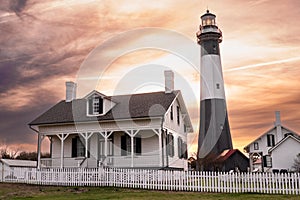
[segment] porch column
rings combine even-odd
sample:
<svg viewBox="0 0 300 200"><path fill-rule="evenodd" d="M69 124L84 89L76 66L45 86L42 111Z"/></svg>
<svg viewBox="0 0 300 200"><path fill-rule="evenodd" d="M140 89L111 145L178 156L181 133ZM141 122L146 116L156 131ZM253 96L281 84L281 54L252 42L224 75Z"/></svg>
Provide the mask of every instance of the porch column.
<svg viewBox="0 0 300 200"><path fill-rule="evenodd" d="M64 164L64 139L60 139L61 141L61 155L60 168L63 168ZM61 136L64 137L64 135Z"/></svg>
<svg viewBox="0 0 300 200"><path fill-rule="evenodd" d="M134 160L134 137L131 133L130 138L131 136L131 167L135 166L134 165L133 158Z"/></svg>
<svg viewBox="0 0 300 200"><path fill-rule="evenodd" d="M63 168L64 166L64 140L70 135L68 134L57 134L57 136L61 141L61 157L60 168Z"/></svg>
<svg viewBox="0 0 300 200"><path fill-rule="evenodd" d="M104 157L104 162L103 162L105 166L107 166L108 158L108 139L114 131L109 131L105 130L104 132L99 132L104 139L104 155L105 159Z"/></svg>
<svg viewBox="0 0 300 200"><path fill-rule="evenodd" d="M41 147L42 141L44 138L44 136L39 133L38 134L38 149L37 154L38 158L37 165L37 169L40 169L41 163Z"/></svg>
<svg viewBox="0 0 300 200"><path fill-rule="evenodd" d="M125 132L130 136L131 140L131 167L135 166L134 165L134 138L137 134L139 131L140 130L126 130Z"/></svg>
<svg viewBox="0 0 300 200"><path fill-rule="evenodd" d="M159 140L158 138L159 142L159 166L162 167L163 167L162 164L162 158L163 160L162 155L162 133L161 129L159 129L158 134Z"/></svg>
<svg viewBox="0 0 300 200"><path fill-rule="evenodd" d="M158 141L159 147L158 151L159 155L159 166L162 167L163 167L163 160L162 145L162 130L160 129L152 129L152 130L158 137Z"/></svg>
<svg viewBox="0 0 300 200"><path fill-rule="evenodd" d="M90 137L91 137L93 133L89 132L85 133L79 133L85 140L85 158L88 158L88 141Z"/></svg>
<svg viewBox="0 0 300 200"><path fill-rule="evenodd" d="M105 161L106 163L107 153L107 145L108 139L106 135L104 138L105 143L104 144L104 151Z"/></svg>

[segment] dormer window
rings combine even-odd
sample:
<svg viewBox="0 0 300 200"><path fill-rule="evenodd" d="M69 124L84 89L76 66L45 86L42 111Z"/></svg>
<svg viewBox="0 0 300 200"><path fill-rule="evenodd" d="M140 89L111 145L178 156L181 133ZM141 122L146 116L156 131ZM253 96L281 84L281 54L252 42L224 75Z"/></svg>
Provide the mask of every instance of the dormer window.
<svg viewBox="0 0 300 200"><path fill-rule="evenodd" d="M99 98L94 98L93 101L93 114L99 114L99 100L100 102Z"/></svg>
<svg viewBox="0 0 300 200"><path fill-rule="evenodd" d="M93 96L89 98L89 104L88 102L89 111L89 115L98 115L103 114L103 99L99 96L95 94Z"/></svg>

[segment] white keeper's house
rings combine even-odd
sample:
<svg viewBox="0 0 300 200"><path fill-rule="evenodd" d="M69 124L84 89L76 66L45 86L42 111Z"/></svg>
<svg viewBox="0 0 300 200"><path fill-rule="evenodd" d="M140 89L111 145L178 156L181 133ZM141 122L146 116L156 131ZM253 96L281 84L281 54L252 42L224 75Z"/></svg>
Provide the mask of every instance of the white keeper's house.
<svg viewBox="0 0 300 200"><path fill-rule="evenodd" d="M280 113L279 111L275 111L276 120L273 127L260 136L245 147L244 150L249 154L250 164L250 171L278 172L283 171L283 172L294 171L292 167L297 156L300 152L300 136L295 132L285 127L281 124Z"/></svg>
<svg viewBox="0 0 300 200"><path fill-rule="evenodd" d="M101 166L108 167L134 168L175 169L187 169L187 134L194 131L181 92L174 89L174 73L171 71L165 71L165 91L146 93L111 96L107 96L97 91L92 91L83 98L76 98L76 83L70 82L66 82L66 99L59 102L34 120L29 124L30 128L38 133L38 168L47 167L85 167L92 168ZM50 139L50 150L51 158L44 159L40 158L42 142L44 138Z"/></svg>

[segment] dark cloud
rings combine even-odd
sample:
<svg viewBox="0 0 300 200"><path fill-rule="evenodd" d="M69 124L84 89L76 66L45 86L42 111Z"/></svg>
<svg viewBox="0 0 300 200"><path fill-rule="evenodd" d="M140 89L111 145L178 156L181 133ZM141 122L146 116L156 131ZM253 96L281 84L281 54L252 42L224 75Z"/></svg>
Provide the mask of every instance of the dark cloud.
<svg viewBox="0 0 300 200"><path fill-rule="evenodd" d="M11 10L17 14L17 15L25 8L27 1L28 0L12 0L8 1L10 2L9 6L10 10Z"/></svg>
<svg viewBox="0 0 300 200"><path fill-rule="evenodd" d="M26 105L17 111L12 111L5 108L1 108L0 115L0 142L3 142L9 145L20 143L21 144L27 143L30 144L34 143L35 134L27 125L31 120L35 119L38 115L51 107L54 103L55 96L51 95L53 91L42 91L37 95L35 100L32 101L30 105ZM10 96L12 108L16 102L14 100L14 96Z"/></svg>
<svg viewBox="0 0 300 200"><path fill-rule="evenodd" d="M18 78L20 75L15 66L16 64L15 62L11 62L7 61L8 62L2 62L0 65L0 93L1 93L5 92L16 85L17 83Z"/></svg>

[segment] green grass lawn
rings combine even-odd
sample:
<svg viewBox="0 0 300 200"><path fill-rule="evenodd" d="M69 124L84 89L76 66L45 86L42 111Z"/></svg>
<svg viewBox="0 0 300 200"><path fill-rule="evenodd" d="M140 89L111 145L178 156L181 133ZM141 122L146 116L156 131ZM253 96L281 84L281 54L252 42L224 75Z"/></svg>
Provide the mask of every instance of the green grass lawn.
<svg viewBox="0 0 300 200"><path fill-rule="evenodd" d="M177 200L191 200L195 199L206 200L225 200L229 199L238 200L256 200L260 199L269 200L273 199L278 200L287 200L285 199L294 200L299 200L300 196L290 195L272 195L250 194L230 194L210 193L188 192L179 192L157 191L145 190L131 189L100 187L68 187L40 186L20 184L12 184L0 183L0 199L34 199L45 200L49 199L53 200L84 199L88 200L109 199L118 199L127 200L138 199Z"/></svg>

